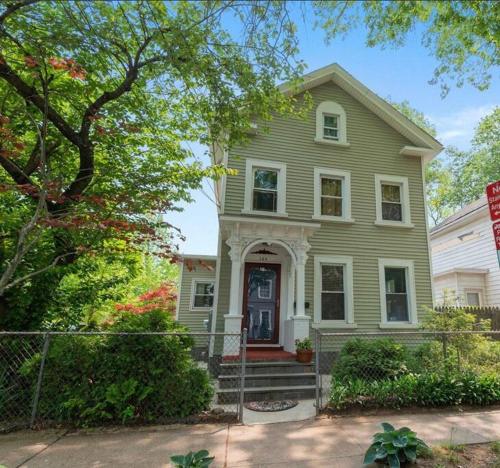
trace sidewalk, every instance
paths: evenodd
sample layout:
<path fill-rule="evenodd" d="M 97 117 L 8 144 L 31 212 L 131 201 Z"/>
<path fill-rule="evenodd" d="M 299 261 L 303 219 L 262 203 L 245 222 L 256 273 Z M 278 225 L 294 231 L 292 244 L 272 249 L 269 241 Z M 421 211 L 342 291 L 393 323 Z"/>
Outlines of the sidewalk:
<path fill-rule="evenodd" d="M 191 450 L 207 449 L 216 457 L 213 467 L 353 467 L 361 467 L 364 453 L 370 443 L 372 434 L 380 429 L 379 423 L 386 420 L 397 427 L 408 426 L 417 432 L 419 436 L 431 445 L 450 443 L 456 444 L 489 442 L 500 439 L 500 410 L 460 413 L 447 412 L 418 414 L 401 414 L 390 416 L 346 417 L 330 419 L 325 417 L 299 422 L 247 426 L 233 425 L 166 426 L 67 433 L 63 431 L 24 431 L 0 436 L 0 463 L 10 467 L 102 467 L 121 466 L 168 467 L 170 455 L 186 453 Z"/>

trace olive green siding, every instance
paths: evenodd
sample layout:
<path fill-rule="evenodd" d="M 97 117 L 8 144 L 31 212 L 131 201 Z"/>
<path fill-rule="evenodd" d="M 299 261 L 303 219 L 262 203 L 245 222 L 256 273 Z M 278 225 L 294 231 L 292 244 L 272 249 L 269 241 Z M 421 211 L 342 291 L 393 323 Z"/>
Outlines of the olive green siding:
<path fill-rule="evenodd" d="M 404 145 L 414 145 L 335 84 L 329 83 L 310 90 L 314 103 L 306 120 L 277 118 L 269 124 L 270 133 L 258 132 L 247 145 L 230 150 L 229 167 L 239 170 L 238 175 L 227 177 L 223 214 L 242 216 L 245 184 L 245 158 L 272 160 L 286 163 L 286 211 L 290 220 L 311 222 L 313 213 L 314 166 L 351 171 L 351 201 L 353 224 L 321 222 L 321 227 L 309 240 L 311 247 L 306 267 L 306 283 L 305 300 L 312 305 L 306 312 L 312 316 L 314 308 L 313 286 L 314 282 L 314 255 L 346 255 L 354 257 L 354 319 L 360 331 L 377 329 L 381 318 L 378 267 L 378 258 L 414 259 L 417 307 L 420 319 L 422 305 L 432 305 L 431 287 L 421 163 L 420 158 L 403 156 L 398 154 Z M 409 183 L 411 222 L 416 226 L 411 229 L 375 226 L 375 174 L 382 174 L 408 177 Z M 347 139 L 350 144 L 349 148 L 315 143 L 315 107 L 326 99 L 342 104 L 347 116 Z M 221 252 L 220 280 L 216 329 L 223 330 L 223 315 L 228 313 L 229 293 L 230 261 L 227 248 L 224 243 Z"/>
<path fill-rule="evenodd" d="M 181 273 L 179 298 L 178 321 L 187 326 L 192 332 L 205 332 L 204 320 L 209 318 L 209 312 L 206 310 L 191 310 L 192 290 L 193 281 L 196 279 L 207 280 L 211 280 L 215 282 L 215 268 L 216 266 L 215 261 L 203 260 L 203 265 L 198 264 L 197 260 L 192 260 L 192 271 L 188 268 L 186 264 L 182 265 Z"/>

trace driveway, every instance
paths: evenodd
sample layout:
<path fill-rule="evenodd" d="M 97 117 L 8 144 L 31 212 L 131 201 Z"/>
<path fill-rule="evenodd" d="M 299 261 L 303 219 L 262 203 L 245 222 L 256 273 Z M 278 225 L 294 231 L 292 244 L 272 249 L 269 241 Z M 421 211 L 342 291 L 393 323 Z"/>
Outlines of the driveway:
<path fill-rule="evenodd" d="M 215 458 L 214 467 L 361 467 L 363 455 L 370 443 L 372 434 L 378 431 L 380 422 L 387 421 L 397 427 L 408 426 L 417 432 L 419 436 L 432 445 L 448 443 L 456 444 L 489 442 L 500 439 L 500 410 L 487 411 L 455 412 L 437 412 L 418 414 L 399 413 L 387 416 L 346 417 L 332 418 L 322 417 L 305 421 L 258 425 L 185 425 L 92 430 L 72 432 L 60 431 L 23 431 L 0 436 L 0 463 L 9 467 L 108 467 L 115 466 L 168 467 L 170 455 L 186 453 L 191 450 L 208 449 Z"/>

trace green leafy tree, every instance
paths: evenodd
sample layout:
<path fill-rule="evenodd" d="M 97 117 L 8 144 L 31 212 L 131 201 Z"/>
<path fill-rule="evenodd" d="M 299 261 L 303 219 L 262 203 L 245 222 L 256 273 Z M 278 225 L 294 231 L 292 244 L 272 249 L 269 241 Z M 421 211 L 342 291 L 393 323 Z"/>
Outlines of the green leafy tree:
<path fill-rule="evenodd" d="M 270 119 L 272 112 L 294 112 L 294 97 L 285 96 L 275 88 L 276 81 L 297 79 L 304 66 L 293 58 L 297 52 L 295 30 L 284 3 L 269 1 L 250 4 L 243 2 L 127 2 L 4 0 L 0 2 L 0 172 L 0 217 L 9 220 L 1 225 L 0 294 L 3 310 L 7 310 L 23 283 L 32 284 L 49 269 L 73 263 L 85 252 L 102 253 L 109 240 L 119 240 L 129 247 L 146 242 L 157 242 L 156 254 L 170 257 L 175 249 L 172 240 L 158 235 L 158 214 L 175 208 L 180 200 L 189 200 L 190 190 L 199 186 L 204 177 L 217 178 L 226 172 L 222 166 L 202 167 L 182 142 L 195 141 L 210 146 L 223 136 L 226 146 L 245 139 L 248 126 L 255 118 Z M 127 250 L 119 242 L 116 254 Z M 58 284 L 55 276 L 47 294 Z"/>
<path fill-rule="evenodd" d="M 458 88 L 468 83 L 481 90 L 488 88 L 492 78 L 491 70 L 500 63 L 500 6 L 499 2 L 478 0 L 432 1 L 425 0 L 392 2 L 375 0 L 367 0 L 360 2 L 349 0 L 332 1 L 328 0 L 315 1 L 315 9 L 319 16 L 317 23 L 326 30 L 329 40 L 344 34 L 363 23 L 367 31 L 366 46 L 373 47 L 402 46 L 410 33 L 417 29 L 421 30 L 421 43 L 438 61 L 431 83 L 440 84 L 443 97 L 449 92 L 451 80 Z"/>
<path fill-rule="evenodd" d="M 452 176 L 450 170 L 444 165 L 441 154 L 426 165 L 425 171 L 426 193 L 426 201 L 430 220 L 434 225 L 437 224 L 452 213 L 452 208 L 444 201 L 451 189 L 451 184 Z M 389 97 L 389 102 L 406 117 L 435 138 L 437 134 L 436 128 L 433 123 L 421 112 L 412 107 L 408 101 L 404 101 L 400 103 L 392 102 Z"/>
<path fill-rule="evenodd" d="M 453 147 L 447 148 L 447 156 L 449 160 L 448 166 L 451 173 L 452 187 L 443 197 L 443 202 L 456 209 L 461 208 L 482 196 L 485 192 L 486 185 L 499 179 L 500 175 L 500 107 L 496 107 L 493 111 L 482 119 L 477 126 L 472 142 L 472 148 L 468 151 L 461 151 Z"/>

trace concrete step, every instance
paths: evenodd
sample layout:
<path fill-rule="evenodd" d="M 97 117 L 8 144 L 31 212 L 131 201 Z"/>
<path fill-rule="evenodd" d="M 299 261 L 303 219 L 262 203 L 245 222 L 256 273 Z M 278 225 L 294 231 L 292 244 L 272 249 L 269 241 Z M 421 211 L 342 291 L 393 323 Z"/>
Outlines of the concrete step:
<path fill-rule="evenodd" d="M 265 387 L 245 388 L 244 399 L 245 402 L 254 401 L 277 400 L 292 399 L 310 399 L 315 397 L 315 385 L 304 385 L 300 386 Z M 239 401 L 240 395 L 239 389 L 222 389 L 217 392 L 217 400 L 218 404 L 222 404 L 235 403 Z"/>
<path fill-rule="evenodd" d="M 250 374 L 245 376 L 245 388 L 266 387 L 299 386 L 315 384 L 315 373 L 310 372 L 306 373 L 276 373 L 272 374 L 268 373 L 258 374 Z M 219 386 L 221 389 L 234 388 L 238 386 L 239 379 L 235 379 L 235 375 L 219 375 Z"/>
<path fill-rule="evenodd" d="M 266 362 L 247 362 L 245 368 L 246 375 L 259 374 L 281 374 L 304 373 L 314 373 L 314 368 L 313 364 L 304 364 L 293 361 L 270 361 Z M 241 368 L 239 363 L 223 363 L 220 365 L 221 375 L 233 375 L 241 372 Z"/>

